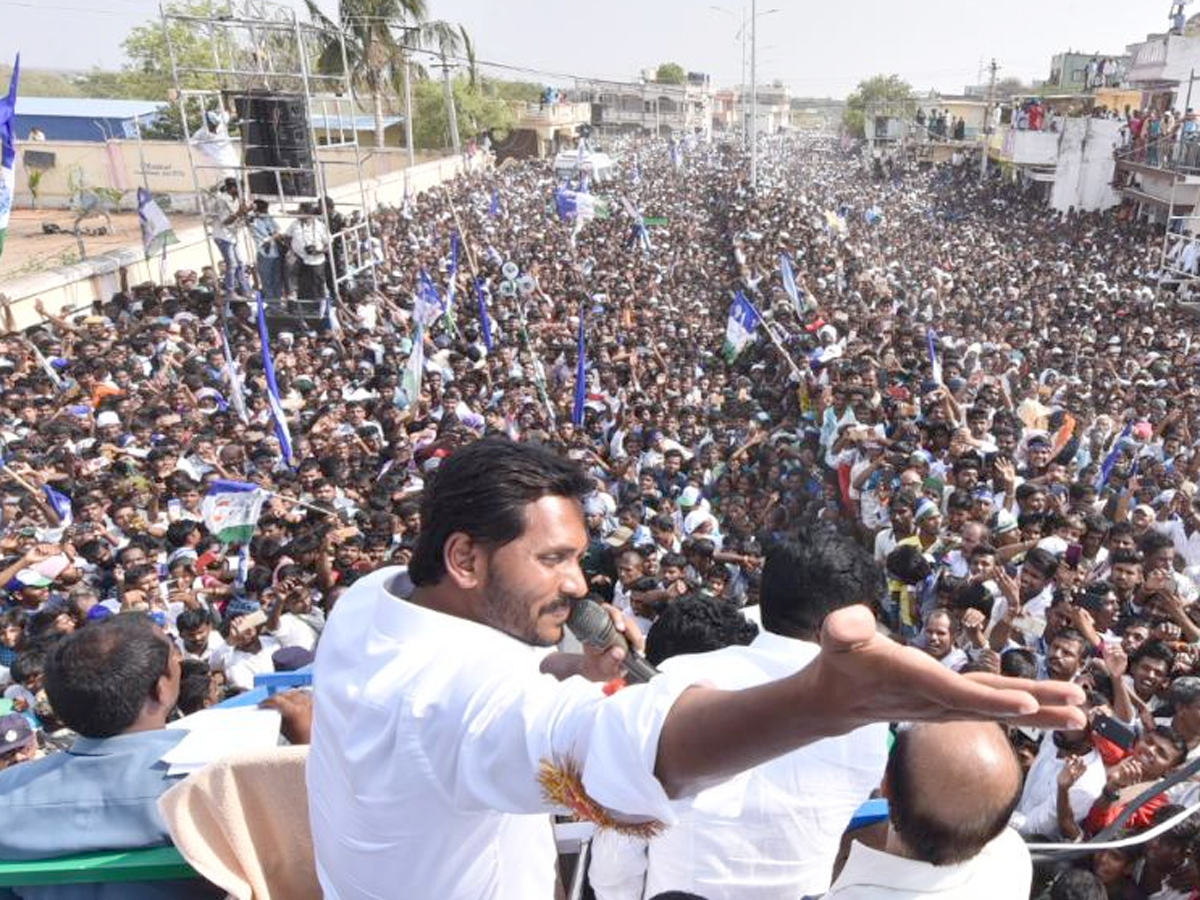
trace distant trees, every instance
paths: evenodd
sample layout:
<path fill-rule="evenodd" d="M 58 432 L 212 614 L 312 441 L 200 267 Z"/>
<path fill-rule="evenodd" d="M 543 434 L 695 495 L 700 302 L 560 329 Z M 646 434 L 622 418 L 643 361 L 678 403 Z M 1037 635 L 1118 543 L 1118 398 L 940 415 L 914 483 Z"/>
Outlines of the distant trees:
<path fill-rule="evenodd" d="M 681 85 L 686 82 L 686 73 L 682 66 L 674 62 L 664 62 L 658 66 L 655 77 L 655 81 L 659 83 Z"/>
<path fill-rule="evenodd" d="M 893 74 L 889 75 L 879 74 L 860 82 L 855 91 L 848 96 L 843 114 L 843 126 L 851 136 L 861 138 L 865 136 L 865 122 L 868 111 L 871 106 L 888 101 L 903 101 L 911 99 L 913 95 L 911 86 L 897 75 Z"/>

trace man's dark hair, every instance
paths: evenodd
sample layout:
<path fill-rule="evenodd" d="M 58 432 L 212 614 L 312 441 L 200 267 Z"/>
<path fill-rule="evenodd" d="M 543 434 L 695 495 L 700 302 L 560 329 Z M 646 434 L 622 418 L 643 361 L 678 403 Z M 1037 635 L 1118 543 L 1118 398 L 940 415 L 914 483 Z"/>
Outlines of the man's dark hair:
<path fill-rule="evenodd" d="M 1049 892 L 1049 900 L 1107 900 L 1108 895 L 1104 885 L 1096 874 L 1088 870 L 1080 869 L 1067 869 L 1056 875 Z"/>
<path fill-rule="evenodd" d="M 178 711 L 185 716 L 202 710 L 209 696 L 211 684 L 211 672 L 208 664 L 200 660 L 189 659 L 181 661 L 181 674 L 180 689 L 177 704 Z"/>
<path fill-rule="evenodd" d="M 76 631 L 59 642 L 52 649 L 47 665 L 45 687 L 51 706 L 68 727 L 85 737 L 104 738 L 122 733 L 137 720 L 157 681 L 167 672 L 171 650 L 168 640 L 147 616 L 138 612 L 118 615 Z"/>
<path fill-rule="evenodd" d="M 208 611 L 198 608 L 190 608 L 182 611 L 178 616 L 175 623 L 176 630 L 181 634 L 188 632 L 193 632 L 206 624 L 213 624 L 212 616 Z"/>
<path fill-rule="evenodd" d="M 548 495 L 582 500 L 594 487 L 577 465 L 542 448 L 501 437 L 491 437 L 475 442 L 453 453 L 440 465 L 424 488 L 421 505 L 422 525 L 409 567 L 409 575 L 416 586 L 436 584 L 445 573 L 444 545 L 452 534 L 462 531 L 474 540 L 499 547 L 518 539 L 525 529 L 525 507 Z"/>
<path fill-rule="evenodd" d="M 907 585 L 913 585 L 921 583 L 931 573 L 931 566 L 919 547 L 907 544 L 902 544 L 891 551 L 886 558 L 886 570 L 888 575 Z"/>
<path fill-rule="evenodd" d="M 1123 550 L 1114 550 L 1109 556 L 1108 561 L 1110 568 L 1117 565 L 1128 564 L 1142 565 L 1142 557 L 1138 551 L 1121 549 Z"/>
<path fill-rule="evenodd" d="M 1015 648 L 1002 653 L 1000 660 L 1000 674 L 1004 676 L 1032 679 L 1037 679 L 1038 664 L 1036 655 L 1031 651 L 1019 648 Z"/>
<path fill-rule="evenodd" d="M 954 823 L 942 822 L 925 811 L 929 799 L 922 796 L 912 769 L 918 763 L 913 757 L 911 730 L 902 728 L 896 733 L 894 745 L 886 767 L 885 776 L 889 793 L 889 817 L 893 828 L 917 860 L 939 866 L 963 862 L 972 858 L 1003 831 L 1020 797 L 1020 790 L 1014 790 L 1006 804 L 974 819 L 958 816 Z"/>
<path fill-rule="evenodd" d="M 869 552 L 825 521 L 815 520 L 802 524 L 795 535 L 782 538 L 768 546 L 760 584 L 760 603 L 765 630 L 784 636 L 805 639 L 815 639 L 826 616 L 843 607 L 861 603 L 871 605 L 885 596 L 886 586 L 883 573 Z"/>
<path fill-rule="evenodd" d="M 1130 669 L 1143 659 L 1155 659 L 1164 663 L 1169 674 L 1173 669 L 1175 661 L 1175 653 L 1167 644 L 1160 640 L 1149 640 L 1142 645 L 1132 656 L 1129 661 Z"/>
<path fill-rule="evenodd" d="M 1049 551 L 1040 547 L 1035 547 L 1028 551 L 1022 565 L 1031 567 L 1048 579 L 1053 578 L 1057 571 L 1058 565 L 1058 559 Z"/>
<path fill-rule="evenodd" d="M 1148 557 L 1161 550 L 1174 547 L 1173 539 L 1168 536 L 1155 531 L 1147 531 L 1137 542 L 1137 546 L 1143 557 Z"/>
<path fill-rule="evenodd" d="M 647 658 L 654 666 L 675 655 L 706 652 L 733 645 L 748 645 L 758 633 L 757 626 L 745 618 L 737 607 L 727 601 L 703 595 L 688 595 L 669 603 L 654 622 L 647 636 L 645 649 Z"/>

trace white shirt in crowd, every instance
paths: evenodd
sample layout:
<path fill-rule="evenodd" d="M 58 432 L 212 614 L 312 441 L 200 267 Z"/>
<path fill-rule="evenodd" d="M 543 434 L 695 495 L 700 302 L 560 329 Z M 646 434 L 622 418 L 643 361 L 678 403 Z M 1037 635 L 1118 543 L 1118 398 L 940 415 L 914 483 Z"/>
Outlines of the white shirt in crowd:
<path fill-rule="evenodd" d="M 660 730 L 670 708 L 689 683 L 666 675 L 605 697 L 602 686 L 577 677 L 561 682 L 538 671 L 543 653 L 492 628 L 405 602 L 413 589 L 404 569 L 386 567 L 359 580 L 340 598 L 319 643 L 314 676 L 315 718 L 307 781 L 317 872 L 326 900 L 551 900 L 555 895 L 556 846 L 538 775 L 542 762 L 574 760 L 590 796 L 606 808 L 633 817 L 672 821 L 671 803 L 653 774 Z"/>
<path fill-rule="evenodd" d="M 1059 748 L 1054 744 L 1052 732 L 1046 731 L 1043 736 L 1039 751 L 1026 777 L 1021 798 L 1009 824 L 1025 837 L 1040 836 L 1052 839 L 1062 838 L 1057 815 L 1057 778 L 1066 761 L 1065 757 L 1058 757 Z M 1069 790 L 1068 798 L 1076 823 L 1082 822 L 1106 786 L 1106 772 L 1098 752 L 1093 749 L 1083 756 L 1086 766 L 1084 773 Z"/>
<path fill-rule="evenodd" d="M 1023 900 L 1028 897 L 1032 880 L 1032 865 L 1029 853 L 1019 835 L 1012 828 L 1007 828 L 975 857 L 963 863 L 938 866 L 872 849 L 856 841 L 852 844 L 846 865 L 823 900 L 939 900 Z"/>
<path fill-rule="evenodd" d="M 251 690 L 254 686 L 255 675 L 274 672 L 273 654 L 282 647 L 278 641 L 264 632 L 259 634 L 260 650 L 252 653 L 242 649 L 228 646 L 218 655 L 214 653 L 210 665 L 215 669 L 224 669 L 227 684 L 240 691 Z"/>
<path fill-rule="evenodd" d="M 843 736 L 818 741 L 674 804 L 679 822 L 646 845 L 601 832 L 594 841 L 589 878 L 599 900 L 641 900 L 669 890 L 691 892 L 708 900 L 791 900 L 828 889 L 841 835 L 859 806 L 881 782 L 888 758 L 887 725 L 866 726 Z M 793 674 L 816 658 L 820 645 L 763 632 L 748 646 L 733 646 L 709 653 L 675 657 L 663 663 L 660 671 L 685 680 L 706 680 L 723 689 L 743 689 Z"/>

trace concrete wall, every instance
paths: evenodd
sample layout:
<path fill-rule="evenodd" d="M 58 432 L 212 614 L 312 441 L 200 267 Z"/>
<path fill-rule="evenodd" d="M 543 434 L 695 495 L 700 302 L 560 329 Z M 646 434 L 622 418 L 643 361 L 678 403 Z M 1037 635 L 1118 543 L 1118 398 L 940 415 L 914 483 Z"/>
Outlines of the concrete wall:
<path fill-rule="evenodd" d="M 1119 143 L 1120 121 L 1086 118 L 1072 118 L 1064 120 L 1060 137 L 1054 184 L 1051 191 L 1050 204 L 1057 211 L 1064 212 L 1071 208 L 1090 211 L 1107 209 L 1120 203 L 1120 196 L 1112 187 L 1114 167 L 1113 150 Z"/>
<path fill-rule="evenodd" d="M 136 244 L 92 258 L 71 266 L 56 268 L 0 283 L 0 290 L 10 298 L 18 327 L 27 327 L 41 320 L 32 307 L 34 299 L 41 298 L 49 310 L 86 308 L 95 298 L 108 296 L 121 289 L 121 273 L 124 269 L 128 285 L 160 280 L 160 259 L 145 260 L 142 245 Z M 401 205 L 406 189 L 414 196 L 453 178 L 462 171 L 473 171 L 488 164 L 487 158 L 478 155 L 470 162 L 464 157 L 448 157 L 417 165 L 411 169 L 387 174 L 365 183 L 367 204 L 373 210 L 378 204 Z M 177 232 L 180 243 L 169 248 L 161 270 L 169 281 L 177 270 L 187 269 L 200 270 L 213 262 L 203 226 Z M 360 206 L 358 184 L 351 184 L 332 189 L 330 193 L 343 209 Z M 289 220 L 278 216 L 282 228 L 286 228 Z"/>
<path fill-rule="evenodd" d="M 69 208 L 71 196 L 70 179 L 75 171 L 87 187 L 112 188 L 123 192 L 122 208 L 133 209 L 136 204 L 136 189 L 142 185 L 142 161 L 144 157 L 148 186 L 155 195 L 168 195 L 172 208 L 195 211 L 194 188 L 187 147 L 178 141 L 143 141 L 140 150 L 136 140 L 116 140 L 105 143 L 64 141 L 18 142 L 16 206 L 27 208 L 33 204 L 27 178 L 28 170 L 20 161 L 24 150 L 55 154 L 55 165 L 41 176 L 38 205 L 42 208 Z M 356 180 L 355 152 L 353 148 L 323 148 L 318 148 L 318 159 L 323 163 L 327 186 L 337 187 Z M 359 150 L 364 178 L 379 178 L 403 168 L 407 162 L 406 152 L 401 148 L 388 147 L 380 149 L 366 147 Z M 439 154 L 417 153 L 418 163 L 444 158 Z"/>

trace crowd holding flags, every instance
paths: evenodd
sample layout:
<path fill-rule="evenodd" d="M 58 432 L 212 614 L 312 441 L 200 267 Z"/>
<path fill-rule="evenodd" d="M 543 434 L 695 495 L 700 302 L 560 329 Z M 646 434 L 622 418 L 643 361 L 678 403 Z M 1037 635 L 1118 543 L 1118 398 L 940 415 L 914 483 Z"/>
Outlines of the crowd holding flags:
<path fill-rule="evenodd" d="M 797 315 L 802 321 L 806 310 L 806 297 L 797 285 L 790 259 L 786 253 L 780 253 L 780 269 L 783 286 L 792 302 Z"/>
<path fill-rule="evenodd" d="M 447 308 L 443 299 L 426 271 L 422 268 L 418 277 L 418 284 L 413 311 L 413 318 L 415 323 L 423 327 L 430 326 L 447 313 Z"/>
<path fill-rule="evenodd" d="M 586 305 L 580 305 L 577 343 L 576 379 L 572 411 L 572 423 L 577 427 L 583 425 L 587 389 L 586 380 L 587 373 L 586 350 Z"/>
<path fill-rule="evenodd" d="M 152 196 L 149 190 L 141 186 L 137 190 L 137 210 L 140 224 L 145 256 L 147 260 L 156 255 L 160 255 L 160 281 L 165 281 L 165 270 L 168 245 L 180 243 L 167 217 Z"/>
<path fill-rule="evenodd" d="M 741 291 L 737 291 L 730 307 L 723 352 L 727 362 L 732 363 L 746 346 L 755 339 L 757 327 L 762 317 Z"/>
<path fill-rule="evenodd" d="M 475 285 L 478 302 L 478 307 L 480 322 L 480 327 L 485 345 L 490 354 L 493 349 L 493 337 L 488 305 L 487 294 L 482 278 L 476 278 Z"/>
<path fill-rule="evenodd" d="M 267 400 L 283 459 L 290 465 L 293 458 L 293 450 L 289 428 L 281 401 L 272 356 L 270 350 L 264 303 L 260 292 L 256 292 L 258 323 L 264 372 L 267 383 Z"/>
<path fill-rule="evenodd" d="M 206 494 L 201 501 L 201 511 L 205 526 L 222 544 L 246 544 L 253 537 L 267 493 L 252 483 L 217 479 L 212 482 Z"/>
<path fill-rule="evenodd" d="M 927 340 L 927 349 L 931 367 L 932 378 L 935 382 L 940 384 L 942 380 L 942 367 L 936 351 L 937 334 L 931 325 L 927 330 L 926 336 Z"/>
<path fill-rule="evenodd" d="M 19 80 L 20 58 L 18 53 L 12 72 L 7 96 L 0 97 L 0 252 L 2 254 L 15 192 L 15 165 L 16 161 L 15 122 L 15 110 Z"/>
<path fill-rule="evenodd" d="M 49 485 L 43 485 L 43 491 L 49 504 L 59 519 L 59 524 L 64 527 L 70 527 L 73 523 L 73 513 L 72 502 L 70 498 Z"/>

